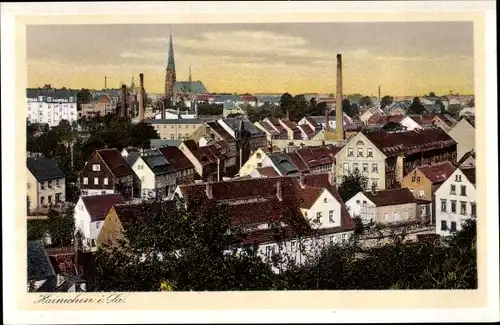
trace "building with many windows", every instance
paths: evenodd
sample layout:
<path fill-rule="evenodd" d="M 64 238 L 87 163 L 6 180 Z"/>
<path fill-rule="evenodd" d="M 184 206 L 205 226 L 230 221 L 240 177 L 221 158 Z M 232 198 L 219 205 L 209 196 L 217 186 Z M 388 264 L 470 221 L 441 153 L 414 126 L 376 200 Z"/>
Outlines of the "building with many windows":
<path fill-rule="evenodd" d="M 34 123 L 41 123 L 48 124 L 50 127 L 57 126 L 61 120 L 66 120 L 71 123 L 77 120 L 78 116 L 77 109 L 77 90 L 58 89 L 46 88 L 42 89 L 38 88 L 28 88 L 27 91 L 28 116 L 27 117 L 29 122 Z"/>

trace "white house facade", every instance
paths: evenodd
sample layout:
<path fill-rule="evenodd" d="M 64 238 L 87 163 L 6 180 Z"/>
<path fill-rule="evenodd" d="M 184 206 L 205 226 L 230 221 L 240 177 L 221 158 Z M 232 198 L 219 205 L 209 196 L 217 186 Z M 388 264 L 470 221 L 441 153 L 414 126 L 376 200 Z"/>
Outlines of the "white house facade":
<path fill-rule="evenodd" d="M 70 124 L 78 119 L 77 104 L 77 91 L 69 90 L 47 89 L 40 89 L 32 88 L 27 90 L 28 121 L 32 123 L 47 123 L 50 127 L 57 126 L 61 120 L 67 120 Z"/>
<path fill-rule="evenodd" d="M 453 174 L 435 191 L 436 213 L 436 234 L 443 236 L 448 236 L 462 229 L 462 223 L 473 216 L 476 217 L 476 196 L 475 173 L 475 168 L 471 168 L 463 169 L 457 168 Z"/>

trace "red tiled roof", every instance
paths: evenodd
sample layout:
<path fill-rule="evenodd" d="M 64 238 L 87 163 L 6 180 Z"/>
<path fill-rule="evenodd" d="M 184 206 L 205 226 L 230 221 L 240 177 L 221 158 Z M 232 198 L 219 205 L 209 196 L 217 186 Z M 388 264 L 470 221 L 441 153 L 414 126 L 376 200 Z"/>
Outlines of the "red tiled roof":
<path fill-rule="evenodd" d="M 261 121 L 259 124 L 265 131 L 271 134 L 279 134 L 279 132 L 274 129 L 269 123 L 265 121 Z"/>
<path fill-rule="evenodd" d="M 119 177 L 124 176 L 133 175 L 134 173 L 131 167 L 127 163 L 125 159 L 117 149 L 113 148 L 114 149 L 106 149 L 98 150 L 97 152 L 107 166 L 115 177 Z"/>
<path fill-rule="evenodd" d="M 267 122 L 273 126 L 278 132 L 282 133 L 286 133 L 286 132 L 285 128 L 283 128 L 277 119 L 273 117 L 270 117 L 266 118 Z"/>
<path fill-rule="evenodd" d="M 387 132 L 382 130 L 363 132 L 367 139 L 371 142 L 388 157 L 395 156 L 402 153 L 409 154 L 435 149 L 447 148 L 457 144 L 445 131 L 440 128 L 431 128 L 429 129 L 416 129 L 411 131 L 397 132 Z"/>
<path fill-rule="evenodd" d="M 364 195 L 378 207 L 383 206 L 396 205 L 403 204 L 412 203 L 416 202 L 416 199 L 412 193 L 408 188 L 399 188 L 395 189 L 385 190 L 376 191 L 375 195 L 371 192 L 363 192 Z"/>
<path fill-rule="evenodd" d="M 292 121 L 284 119 L 281 119 L 280 122 L 285 125 L 290 129 L 294 131 L 299 131 L 299 130 L 296 123 Z"/>
<path fill-rule="evenodd" d="M 121 204 L 125 203 L 123 197 L 119 194 L 104 194 L 106 195 L 85 196 L 81 198 L 90 216 L 92 222 L 104 220 L 107 214 L 112 207 L 116 204 Z"/>
<path fill-rule="evenodd" d="M 412 119 L 420 125 L 422 126 L 432 124 L 432 123 L 434 119 L 437 115 L 409 115 Z"/>
<path fill-rule="evenodd" d="M 218 136 L 224 140 L 229 141 L 235 141 L 235 140 L 220 124 L 215 121 L 211 122 L 207 122 L 207 124 Z"/>
<path fill-rule="evenodd" d="M 162 147 L 158 149 L 163 155 L 170 165 L 177 171 L 183 170 L 194 167 L 191 162 L 178 147 L 168 146 L 170 147 Z"/>
<path fill-rule="evenodd" d="M 316 120 L 310 117 L 305 117 L 305 118 L 309 123 L 315 127 L 318 127 L 318 123 L 317 125 Z"/>
<path fill-rule="evenodd" d="M 264 167 L 256 169 L 259 171 L 260 175 L 267 177 L 276 177 L 280 175 L 273 169 L 275 168 L 269 167 Z"/>
<path fill-rule="evenodd" d="M 285 154 L 290 158 L 290 160 L 298 169 L 301 173 L 304 173 L 309 172 L 309 168 L 308 167 L 300 157 L 297 152 L 289 152 Z"/>
<path fill-rule="evenodd" d="M 307 124 L 301 124 L 303 125 L 298 125 L 298 128 L 302 130 L 307 136 L 309 138 L 313 137 L 315 135 L 316 131 L 313 129 Z"/>
<path fill-rule="evenodd" d="M 426 177 L 432 184 L 440 183 L 444 182 L 456 169 L 454 165 L 448 161 L 443 162 L 430 165 L 426 165 L 417 167 Z"/>
<path fill-rule="evenodd" d="M 161 203 L 139 204 L 120 204 L 114 205 L 115 211 L 120 221 L 124 227 L 129 223 L 131 223 L 143 220 L 143 218 L 147 217 L 147 213 L 151 211 L 159 212 L 161 208 L 161 211 L 168 216 L 176 217 L 176 202 L 172 200 L 170 201 L 162 201 Z"/>
<path fill-rule="evenodd" d="M 375 116 L 370 117 L 368 121 L 368 124 L 372 124 L 383 125 L 390 123 L 399 123 L 407 116 L 403 115 L 397 115 L 385 116 L 387 115 L 382 116 L 378 115 L 373 115 Z"/>

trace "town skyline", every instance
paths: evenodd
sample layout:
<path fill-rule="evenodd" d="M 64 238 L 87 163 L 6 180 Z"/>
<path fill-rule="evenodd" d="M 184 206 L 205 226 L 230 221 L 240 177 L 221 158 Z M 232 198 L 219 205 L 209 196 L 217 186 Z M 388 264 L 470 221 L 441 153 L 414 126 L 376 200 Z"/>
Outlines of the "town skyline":
<path fill-rule="evenodd" d="M 378 23 L 300 23 L 272 24 L 198 24 L 166 25 L 86 25 L 64 26 L 54 25 L 27 27 L 27 42 L 28 87 L 39 87 L 49 83 L 55 87 L 102 89 L 107 76 L 107 88 L 117 88 L 123 83 L 129 85 L 133 76 L 137 86 L 139 73 L 144 73 L 146 92 L 163 93 L 168 52 L 168 37 L 172 31 L 178 81 L 188 81 L 190 66 L 193 81 L 201 80 L 210 93 L 335 93 L 335 57 L 338 52 L 343 55 L 344 93 L 377 96 L 380 85 L 382 95 L 400 96 L 423 95 L 433 91 L 440 96 L 451 93 L 474 94 L 474 67 L 472 22 L 416 22 Z"/>

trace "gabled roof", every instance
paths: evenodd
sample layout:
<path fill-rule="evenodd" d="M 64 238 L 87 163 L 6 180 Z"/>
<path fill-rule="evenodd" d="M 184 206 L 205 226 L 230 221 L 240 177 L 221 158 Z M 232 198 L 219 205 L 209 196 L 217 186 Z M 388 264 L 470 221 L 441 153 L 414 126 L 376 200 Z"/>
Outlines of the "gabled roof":
<path fill-rule="evenodd" d="M 431 183 L 435 184 L 444 182 L 456 169 L 454 165 L 448 161 L 443 162 L 430 165 L 426 165 L 418 167 L 418 168 L 426 177 Z"/>
<path fill-rule="evenodd" d="M 280 119 L 279 121 L 291 130 L 295 132 L 300 131 L 298 128 L 296 123 L 292 121 L 285 119 Z"/>
<path fill-rule="evenodd" d="M 290 160 L 297 168 L 301 173 L 305 173 L 309 172 L 309 168 L 305 162 L 304 164 L 304 162 L 296 151 L 292 152 L 290 152 L 286 153 Z"/>
<path fill-rule="evenodd" d="M 465 116 L 461 118 L 464 119 L 471 125 L 471 126 L 475 128 L 475 117 L 471 116 Z"/>
<path fill-rule="evenodd" d="M 140 156 L 140 152 L 130 152 L 125 159 L 127 163 L 131 168 L 133 165 L 137 160 Z"/>
<path fill-rule="evenodd" d="M 193 168 L 193 164 L 191 162 L 178 147 L 163 147 L 158 149 L 163 155 L 168 162 L 175 170 L 176 171 L 184 170 L 189 168 Z"/>
<path fill-rule="evenodd" d="M 476 168 L 460 168 L 460 170 L 471 183 L 475 186 L 476 184 Z"/>
<path fill-rule="evenodd" d="M 210 127 L 210 129 L 214 132 L 222 139 L 226 141 L 232 141 L 236 140 L 232 137 L 232 135 L 227 132 L 220 124 L 215 121 L 205 123 Z"/>
<path fill-rule="evenodd" d="M 160 212 L 160 209 L 168 215 L 170 212 L 174 218 L 176 211 L 176 203 L 173 199 L 169 201 L 163 201 L 160 203 L 154 202 L 156 203 L 138 204 L 117 204 L 113 206 L 117 216 L 121 223 L 124 228 L 130 223 L 147 221 L 143 219 L 146 218 L 148 212 Z"/>
<path fill-rule="evenodd" d="M 269 117 L 264 120 L 265 121 L 271 125 L 280 133 L 286 133 L 286 131 L 284 127 L 280 124 L 277 118 L 271 117 Z"/>
<path fill-rule="evenodd" d="M 97 150 L 97 153 L 110 170 L 112 174 L 116 177 L 126 176 L 135 174 L 132 169 L 128 164 L 126 160 L 116 148 L 111 149 L 107 149 Z"/>
<path fill-rule="evenodd" d="M 316 133 L 317 132 L 313 129 L 312 129 L 310 125 L 306 124 L 304 124 L 296 126 L 306 134 L 308 138 L 312 138 Z"/>
<path fill-rule="evenodd" d="M 417 200 L 410 190 L 407 188 L 399 188 L 395 189 L 383 190 L 376 191 L 374 195 L 372 192 L 366 191 L 362 193 L 378 207 L 385 206 L 404 204 L 412 203 L 416 203 Z"/>
<path fill-rule="evenodd" d="M 395 156 L 399 154 L 411 154 L 419 152 L 424 152 L 428 150 L 444 148 L 454 145 L 456 145 L 456 141 L 451 138 L 445 131 L 440 128 L 431 128 L 427 129 L 416 129 L 411 131 L 397 132 L 387 132 L 383 130 L 361 132 L 370 141 L 383 153 L 388 157 Z"/>
<path fill-rule="evenodd" d="M 84 204 L 90 216 L 92 222 L 103 221 L 111 208 L 116 204 L 125 203 L 123 197 L 119 194 L 104 194 L 106 195 L 101 195 L 85 196 L 81 197 L 82 201 Z"/>
<path fill-rule="evenodd" d="M 380 125 L 384 125 L 390 123 L 401 123 L 406 117 L 406 115 L 387 115 L 381 116 L 379 115 L 375 115 L 370 117 L 367 123 L 370 124 Z"/>
<path fill-rule="evenodd" d="M 281 175 L 288 175 L 296 173 L 300 173 L 297 167 L 292 163 L 288 156 L 284 153 L 273 153 L 268 155 L 268 157 L 279 171 Z"/>
<path fill-rule="evenodd" d="M 28 241 L 27 246 L 27 271 L 28 281 L 35 280 L 33 281 L 45 280 L 51 277 L 55 276 L 55 272 L 48 255 L 41 241 L 37 240 L 32 241 Z"/>
<path fill-rule="evenodd" d="M 229 126 L 232 130 L 237 131 L 239 130 L 241 120 L 243 123 L 243 129 L 247 132 L 249 132 L 250 136 L 261 136 L 263 135 L 262 131 L 258 129 L 253 125 L 251 121 L 246 118 L 240 117 L 235 117 L 231 118 L 225 118 L 221 120 L 218 120 L 218 123 L 224 123 Z"/>
<path fill-rule="evenodd" d="M 462 157 L 457 163 L 457 166 L 459 166 L 463 164 L 466 160 L 470 158 L 470 157 L 475 158 L 475 151 L 473 150 L 470 151 L 465 153 Z"/>
<path fill-rule="evenodd" d="M 174 168 L 170 165 L 161 152 L 156 152 L 158 153 L 149 153 L 141 156 L 142 159 L 155 175 L 162 175 L 170 173 L 175 172 Z"/>
<path fill-rule="evenodd" d="M 43 181 L 58 179 L 65 178 L 65 174 L 59 167 L 55 161 L 42 156 L 40 157 L 33 157 L 27 158 L 27 167 L 28 169 L 38 181 L 42 182 Z"/>
<path fill-rule="evenodd" d="M 261 121 L 257 123 L 268 133 L 272 135 L 275 135 L 280 133 L 274 129 L 268 122 L 264 121 Z"/>

